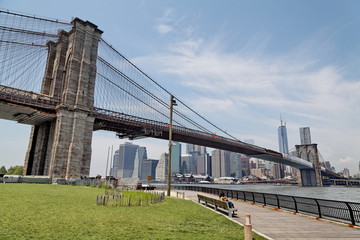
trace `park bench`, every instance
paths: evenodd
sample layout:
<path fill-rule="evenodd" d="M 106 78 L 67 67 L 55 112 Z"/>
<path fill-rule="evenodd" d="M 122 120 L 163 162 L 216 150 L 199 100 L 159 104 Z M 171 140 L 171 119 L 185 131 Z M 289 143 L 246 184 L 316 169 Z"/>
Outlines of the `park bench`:
<path fill-rule="evenodd" d="M 218 199 L 212 198 L 202 195 L 198 194 L 198 201 L 200 204 L 202 200 L 204 202 L 207 207 L 209 203 L 210 204 L 213 205 L 216 211 L 219 209 L 217 208 L 221 208 L 228 211 L 228 214 L 231 219 L 234 213 L 235 214 L 236 210 L 237 211 L 239 210 L 235 208 L 230 208 L 228 203 L 227 201 L 223 201 Z"/>

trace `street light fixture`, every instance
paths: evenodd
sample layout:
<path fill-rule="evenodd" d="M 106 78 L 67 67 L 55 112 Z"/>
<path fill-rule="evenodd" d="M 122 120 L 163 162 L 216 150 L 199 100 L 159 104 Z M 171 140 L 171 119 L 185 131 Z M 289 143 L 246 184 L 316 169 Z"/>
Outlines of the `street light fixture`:
<path fill-rule="evenodd" d="M 177 105 L 173 95 L 170 95 L 170 117 L 169 134 L 169 145 L 168 162 L 168 169 L 167 190 L 167 196 L 170 196 L 171 186 L 171 160 L 172 142 L 172 130 L 173 110 L 173 106 L 175 106 Z"/>

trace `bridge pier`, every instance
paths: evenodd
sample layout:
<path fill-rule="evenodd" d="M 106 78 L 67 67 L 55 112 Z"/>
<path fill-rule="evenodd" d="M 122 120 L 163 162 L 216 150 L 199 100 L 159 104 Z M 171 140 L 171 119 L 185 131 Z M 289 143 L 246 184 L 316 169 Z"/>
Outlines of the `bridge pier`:
<path fill-rule="evenodd" d="M 96 72 L 96 62 L 97 58 L 98 44 L 102 31 L 97 28 L 97 26 L 87 21 L 86 22 L 77 18 L 72 21 L 73 27 L 70 32 L 60 31 L 59 41 L 55 43 L 51 42 L 48 43 L 48 55 L 46 68 L 42 86 L 41 93 L 59 99 L 60 103 L 56 108 L 56 119 L 45 122 L 38 126 L 33 126 L 31 133 L 29 145 L 24 166 L 24 175 L 48 175 L 54 178 L 64 178 L 68 179 L 72 177 L 88 176 L 90 171 L 91 149 L 92 136 L 94 121 L 92 114 L 94 103 L 94 95 Z"/>
<path fill-rule="evenodd" d="M 298 180 L 298 185 L 303 186 L 323 186 L 322 176 L 320 168 L 319 156 L 317 148 L 317 144 L 307 144 L 303 145 L 295 145 L 297 153 L 297 157 L 301 158 L 310 162 L 314 165 L 312 169 L 299 169 Z"/>

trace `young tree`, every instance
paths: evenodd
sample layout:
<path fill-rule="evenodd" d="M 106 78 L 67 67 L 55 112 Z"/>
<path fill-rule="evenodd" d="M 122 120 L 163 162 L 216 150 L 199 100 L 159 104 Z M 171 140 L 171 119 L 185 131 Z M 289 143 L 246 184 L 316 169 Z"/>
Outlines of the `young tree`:
<path fill-rule="evenodd" d="M 2 166 L 0 169 L 0 174 L 5 174 L 3 175 L 7 174 L 7 170 L 6 170 L 5 166 Z"/>
<path fill-rule="evenodd" d="M 12 166 L 14 167 L 10 167 L 7 172 L 8 175 L 22 175 L 23 171 L 23 166 Z"/>

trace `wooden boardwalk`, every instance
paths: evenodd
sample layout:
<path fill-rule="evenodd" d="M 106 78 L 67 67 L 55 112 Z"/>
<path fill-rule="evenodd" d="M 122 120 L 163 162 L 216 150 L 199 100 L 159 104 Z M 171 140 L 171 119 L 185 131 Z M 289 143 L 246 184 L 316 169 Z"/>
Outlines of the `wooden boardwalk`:
<path fill-rule="evenodd" d="M 256 205 L 238 200 L 232 200 L 235 206 L 238 210 L 237 216 L 234 217 L 233 220 L 242 224 L 245 224 L 245 215 L 251 215 L 251 220 L 253 229 L 262 234 L 267 236 L 269 239 L 282 240 L 288 239 L 291 240 L 310 239 L 319 240 L 331 239 L 348 240 L 360 240 L 360 227 L 349 227 L 349 225 L 330 221 L 323 219 L 318 220 L 314 217 L 301 214 L 294 214 L 294 213 L 282 210 L 277 210 L 270 207 L 263 207 L 260 205 Z M 217 196 L 209 194 L 190 191 L 184 191 L 180 190 L 179 192 L 185 192 L 185 198 L 197 202 L 197 193 L 207 196 L 217 198 Z M 172 196 L 176 196 L 176 191 L 172 191 Z M 182 197 L 182 194 L 178 196 Z"/>

